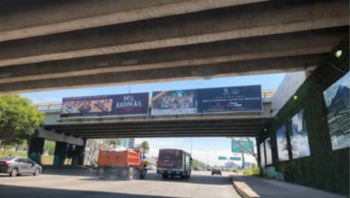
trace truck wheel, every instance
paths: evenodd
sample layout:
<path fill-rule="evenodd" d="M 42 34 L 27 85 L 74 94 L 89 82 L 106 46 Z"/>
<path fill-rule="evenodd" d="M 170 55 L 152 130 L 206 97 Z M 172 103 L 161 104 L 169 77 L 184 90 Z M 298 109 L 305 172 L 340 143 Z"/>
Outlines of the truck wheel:
<path fill-rule="evenodd" d="M 168 179 L 168 175 L 167 174 L 163 174 L 162 177 L 164 179 Z"/>
<path fill-rule="evenodd" d="M 131 180 L 134 178 L 134 170 L 131 166 L 129 169 L 128 179 Z"/>
<path fill-rule="evenodd" d="M 146 170 L 145 169 L 141 171 L 140 178 L 143 179 L 144 179 L 146 174 Z"/>

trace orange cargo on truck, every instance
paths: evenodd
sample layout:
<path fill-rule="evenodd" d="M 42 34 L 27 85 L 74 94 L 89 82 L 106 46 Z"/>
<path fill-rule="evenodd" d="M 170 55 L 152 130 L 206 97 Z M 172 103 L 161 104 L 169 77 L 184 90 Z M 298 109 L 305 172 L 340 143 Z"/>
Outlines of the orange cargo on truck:
<path fill-rule="evenodd" d="M 122 178 L 133 179 L 136 175 L 143 179 L 146 173 L 145 165 L 142 159 L 143 150 L 142 148 L 137 152 L 131 150 L 121 151 L 100 151 L 99 153 L 98 160 L 99 172 L 98 172 L 101 177 L 118 178 Z"/>

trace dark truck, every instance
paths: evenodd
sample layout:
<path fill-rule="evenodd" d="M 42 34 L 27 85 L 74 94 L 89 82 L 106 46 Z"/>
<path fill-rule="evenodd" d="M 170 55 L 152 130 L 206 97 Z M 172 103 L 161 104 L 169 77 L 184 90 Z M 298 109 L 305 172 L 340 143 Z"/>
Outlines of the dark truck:
<path fill-rule="evenodd" d="M 190 179 L 192 164 L 192 159 L 190 154 L 182 150 L 172 149 L 160 149 L 159 152 L 157 168 L 157 173 L 163 175 L 161 176 L 165 179 L 170 177 L 179 176 L 183 179 L 184 178 Z"/>

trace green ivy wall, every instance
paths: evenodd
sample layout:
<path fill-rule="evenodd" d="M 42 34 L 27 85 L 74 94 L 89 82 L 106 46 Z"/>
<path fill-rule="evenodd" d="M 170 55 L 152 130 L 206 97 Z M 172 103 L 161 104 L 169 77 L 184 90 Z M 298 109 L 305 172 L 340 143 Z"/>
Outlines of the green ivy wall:
<path fill-rule="evenodd" d="M 279 112 L 274 119 L 271 119 L 267 128 L 257 139 L 259 144 L 271 136 L 271 145 L 272 149 L 273 163 L 269 168 L 273 167 L 276 171 L 282 173 L 285 181 L 312 187 L 349 196 L 349 148 L 342 149 L 333 151 L 328 127 L 326 110 L 323 95 L 323 91 L 343 76 L 349 71 L 349 40 L 345 39 L 330 55 L 324 57 L 327 64 L 318 67 L 307 79 L 301 87 L 297 90 L 296 94 L 298 97 L 297 101 L 291 98 Z M 289 136 L 291 128 L 290 121 L 293 116 L 302 109 L 304 109 L 306 124 L 308 135 L 311 156 L 292 160 L 284 162 L 279 162 L 277 157 L 276 132 L 281 126 L 285 124 L 287 129 L 287 134 L 288 146 L 290 149 L 290 143 Z M 339 49 L 343 50 L 342 58 L 336 58 L 333 53 Z M 289 148 L 289 156 L 291 160 L 291 151 Z"/>

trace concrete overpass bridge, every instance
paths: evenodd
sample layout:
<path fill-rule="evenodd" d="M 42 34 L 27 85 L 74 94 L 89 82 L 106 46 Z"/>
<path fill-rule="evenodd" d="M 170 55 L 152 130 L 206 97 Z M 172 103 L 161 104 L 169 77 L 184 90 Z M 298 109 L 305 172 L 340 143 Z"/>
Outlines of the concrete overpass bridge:
<path fill-rule="evenodd" d="M 0 4 L 0 94 L 107 85 L 143 83 L 184 80 L 285 72 L 304 71 L 308 73 L 305 83 L 286 96 L 281 92 L 279 96 L 286 98 L 282 103 L 264 102 L 265 110 L 262 114 L 238 114 L 161 117 L 116 118 L 110 119 L 60 119 L 57 112 L 48 112 L 47 122 L 30 144 L 29 153 L 30 157 L 39 159 L 43 151 L 45 139 L 59 139 L 56 145 L 55 164 L 62 165 L 69 147 L 76 152 L 76 164 L 82 163 L 85 138 L 120 137 L 166 137 L 170 135 L 202 137 L 204 133 L 208 136 L 232 136 L 236 135 L 257 136 L 259 159 L 260 165 L 272 179 L 281 176 L 288 181 L 349 195 L 349 172 L 349 145 L 335 150 L 331 139 L 335 135 L 329 131 L 330 124 L 325 104 L 324 91 L 349 72 L 349 0 L 146 0 L 93 0 L 2 0 Z M 310 144 L 310 155 L 299 159 L 295 158 L 289 135 L 286 161 L 280 161 L 276 131 L 285 126 L 287 134 L 292 135 L 291 120 L 298 112 L 305 112 L 305 123 Z M 332 56 L 336 50 L 341 50 L 340 57 Z M 287 89 L 292 90 L 293 83 L 286 83 Z M 278 104 L 278 111 L 268 105 Z M 345 137 L 348 130 L 340 129 Z M 298 100 L 293 99 L 293 94 L 299 95 Z"/>
<path fill-rule="evenodd" d="M 271 100 L 264 100 L 264 112 L 248 113 L 209 114 L 188 115 L 166 116 L 157 116 L 129 117 L 95 117 L 89 118 L 85 117 L 79 118 L 60 118 L 60 110 L 49 110 L 44 113 L 46 114 L 42 129 L 47 130 L 41 132 L 41 137 L 45 138 L 47 132 L 53 132 L 79 138 L 117 138 L 140 137 L 226 137 L 239 136 L 237 137 L 248 136 L 255 137 L 260 134 L 267 122 L 271 117 Z"/>
<path fill-rule="evenodd" d="M 256 137 L 262 132 L 272 116 L 271 98 L 265 98 L 263 101 L 263 112 L 257 112 L 245 113 L 205 114 L 152 116 L 151 114 L 145 116 L 135 117 L 74 117 L 64 118 L 60 117 L 61 110 L 59 104 L 46 106 L 54 109 L 42 109 L 43 106 L 38 106 L 46 115 L 41 127 L 39 127 L 31 141 L 28 153 L 30 158 L 40 163 L 44 148 L 45 140 L 50 140 L 56 142 L 54 165 L 63 165 L 66 158 L 68 150 L 75 153 L 75 157 L 73 157 L 73 164 L 79 165 L 83 163 L 85 146 L 87 139 L 124 138 L 159 137 L 251 137 Z"/>
<path fill-rule="evenodd" d="M 38 0 L 34 1 L 6 0 L 0 2 L 0 93 L 10 93 L 93 86 L 182 80 L 204 78 L 311 70 L 325 63 L 324 54 L 329 53 L 343 38 L 348 37 L 349 16 L 347 0 L 321 0 L 317 1 L 303 0 L 179 0 L 107 0 L 102 3 L 98 0 Z"/>

